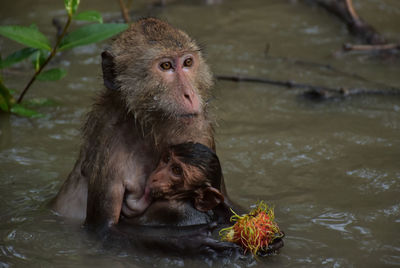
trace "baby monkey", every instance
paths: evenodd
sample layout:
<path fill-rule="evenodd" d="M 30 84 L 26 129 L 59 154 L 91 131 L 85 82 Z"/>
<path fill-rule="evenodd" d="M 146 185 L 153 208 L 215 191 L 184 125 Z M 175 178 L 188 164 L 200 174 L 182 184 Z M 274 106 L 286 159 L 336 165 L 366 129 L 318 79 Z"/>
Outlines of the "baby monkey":
<path fill-rule="evenodd" d="M 129 207 L 135 207 L 135 202 L 141 203 L 140 207 L 147 207 L 156 200 L 191 201 L 197 210 L 203 212 L 213 209 L 219 204 L 224 202 L 224 198 L 220 190 L 222 174 L 220 163 L 216 154 L 209 148 L 203 144 L 190 142 L 171 146 L 162 156 L 155 170 L 150 174 L 145 191 L 145 197 L 139 201 L 131 200 L 125 200 Z M 121 212 L 126 216 L 131 217 L 136 216 L 141 213 L 134 212 L 124 205 Z"/>
<path fill-rule="evenodd" d="M 200 143 L 185 143 L 171 146 L 169 151 L 164 154 L 155 171 L 150 175 L 149 182 L 150 190 L 152 197 L 157 199 L 178 200 L 192 200 L 195 208 L 200 211 L 205 212 L 215 207 L 224 201 L 224 198 L 220 191 L 220 187 L 222 174 L 219 160 L 217 156 L 211 149 Z"/>

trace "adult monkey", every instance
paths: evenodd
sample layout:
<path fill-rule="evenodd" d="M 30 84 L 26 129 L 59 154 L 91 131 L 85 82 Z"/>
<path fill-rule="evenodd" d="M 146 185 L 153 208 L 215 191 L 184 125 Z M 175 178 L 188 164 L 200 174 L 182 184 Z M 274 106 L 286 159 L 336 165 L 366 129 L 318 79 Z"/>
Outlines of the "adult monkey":
<path fill-rule="evenodd" d="M 170 145 L 191 141 L 202 143 L 215 150 L 213 127 L 208 115 L 206 101 L 209 97 L 212 80 L 212 76 L 196 43 L 185 33 L 158 19 L 146 18 L 133 24 L 113 42 L 110 50 L 102 53 L 102 64 L 104 84 L 106 88 L 101 94 L 88 116 L 84 129 L 84 139 L 78 160 L 68 178 L 62 186 L 53 203 L 53 209 L 63 216 L 84 219 L 87 225 L 98 230 L 105 230 L 118 223 L 123 205 L 134 212 L 142 212 L 141 199 L 146 197 L 144 191 L 147 177 L 155 168 L 161 153 Z M 227 198 L 223 180 L 221 186 L 223 194 Z"/>

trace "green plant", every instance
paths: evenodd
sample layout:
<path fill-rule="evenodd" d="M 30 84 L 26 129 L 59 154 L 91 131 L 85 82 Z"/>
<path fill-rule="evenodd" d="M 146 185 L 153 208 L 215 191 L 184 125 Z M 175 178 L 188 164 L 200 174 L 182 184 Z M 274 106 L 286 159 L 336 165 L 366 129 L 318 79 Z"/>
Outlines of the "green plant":
<path fill-rule="evenodd" d="M 87 11 L 76 14 L 80 0 L 64 0 L 65 6 L 67 13 L 67 21 L 61 33 L 58 37 L 54 45 L 52 47 L 46 36 L 34 25 L 28 27 L 16 25 L 17 26 L 0 26 L 0 34 L 25 46 L 24 48 L 9 55 L 3 59 L 0 54 L 0 69 L 9 67 L 23 60 L 30 58 L 32 59 L 35 72 L 16 100 L 13 96 L 13 93 L 5 84 L 0 73 L 0 111 L 9 112 L 23 116 L 34 117 L 40 116 L 40 114 L 26 107 L 26 103 L 21 103 L 27 91 L 36 80 L 43 81 L 55 81 L 61 79 L 66 75 L 66 71 L 60 68 L 53 68 L 45 70 L 48 63 L 53 59 L 57 52 L 105 40 L 126 29 L 129 25 L 116 23 L 103 23 L 101 14 L 96 11 Z M 85 25 L 73 31 L 68 33 L 69 26 L 73 20 L 88 21 L 93 23 Z"/>

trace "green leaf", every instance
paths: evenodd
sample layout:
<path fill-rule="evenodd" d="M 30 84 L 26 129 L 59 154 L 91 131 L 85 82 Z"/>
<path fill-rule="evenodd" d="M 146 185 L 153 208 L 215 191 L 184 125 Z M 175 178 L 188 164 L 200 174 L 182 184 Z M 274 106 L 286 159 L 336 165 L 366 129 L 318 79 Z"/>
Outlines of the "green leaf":
<path fill-rule="evenodd" d="M 80 46 L 102 41 L 111 37 L 128 28 L 128 25 L 126 24 L 108 23 L 110 24 L 92 24 L 84 26 L 68 34 L 62 41 L 59 48 L 61 50 L 69 49 L 78 46 Z"/>
<path fill-rule="evenodd" d="M 12 99 L 12 96 L 10 92 L 0 80 L 0 95 L 1 95 L 6 98 L 7 101 Z"/>
<path fill-rule="evenodd" d="M 6 58 L 0 62 L 0 69 L 9 67 L 27 58 L 35 52 L 38 50 L 35 48 L 24 48 L 11 54 Z"/>
<path fill-rule="evenodd" d="M 39 69 L 44 63 L 49 55 L 49 54 L 50 53 L 45 50 L 38 50 L 34 55 L 33 53 L 32 61 L 33 67 L 34 67 L 37 72 Z"/>
<path fill-rule="evenodd" d="M 82 12 L 74 16 L 75 21 L 76 20 L 83 21 L 90 21 L 97 22 L 102 24 L 103 22 L 103 21 L 102 17 L 100 13 L 96 11 L 84 11 L 86 12 Z"/>
<path fill-rule="evenodd" d="M 0 110 L 5 111 L 3 112 L 8 112 L 9 110 L 8 102 L 7 101 L 5 97 L 1 94 L 0 95 Z"/>
<path fill-rule="evenodd" d="M 8 112 L 10 106 L 14 100 L 11 94 L 9 89 L 4 85 L 1 76 L 0 78 L 0 109 L 4 111 Z"/>
<path fill-rule="evenodd" d="M 56 81 L 62 79 L 66 74 L 66 70 L 58 68 L 55 68 L 42 72 L 37 76 L 37 80 L 42 81 Z"/>
<path fill-rule="evenodd" d="M 10 110 L 13 113 L 21 116 L 28 117 L 32 117 L 30 118 L 37 117 L 43 117 L 44 115 L 37 112 L 33 110 L 27 108 L 20 104 L 13 104 Z"/>
<path fill-rule="evenodd" d="M 70 17 L 71 16 L 75 14 L 80 2 L 80 0 L 64 0 L 65 6 L 66 9 Z"/>
<path fill-rule="evenodd" d="M 33 27 L 17 26 L 0 26 L 0 34 L 21 44 L 31 47 L 35 48 L 44 49 L 51 51 L 50 41 L 38 30 Z"/>

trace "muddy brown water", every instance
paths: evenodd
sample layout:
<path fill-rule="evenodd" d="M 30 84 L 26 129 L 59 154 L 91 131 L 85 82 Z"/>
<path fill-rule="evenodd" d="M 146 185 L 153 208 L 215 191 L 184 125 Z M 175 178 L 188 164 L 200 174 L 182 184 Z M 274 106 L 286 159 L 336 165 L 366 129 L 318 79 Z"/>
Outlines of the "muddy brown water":
<path fill-rule="evenodd" d="M 279 254 L 250 264 L 228 262 L 225 266 L 314 267 L 393 267 L 400 265 L 400 97 L 360 96 L 337 101 L 313 102 L 299 97 L 303 91 L 262 84 L 219 82 L 215 86 L 213 105 L 218 118 L 217 145 L 229 193 L 235 201 L 247 208 L 261 199 L 275 205 L 276 220 L 286 233 L 285 246 Z M 96 92 L 102 87 L 99 55 L 107 43 L 103 43 L 74 49 L 59 55 L 53 64 L 68 69 L 68 74 L 62 81 L 53 83 L 36 83 L 26 98 L 43 97 L 53 99 L 58 105 L 39 109 L 46 117 L 32 119 L 0 114 L 0 267 L 89 267 L 206 266 L 207 262 L 178 258 L 159 258 L 123 250 L 109 251 L 87 236 L 79 225 L 53 215 L 46 205 L 55 194 L 73 166 L 80 143 L 79 128 Z M 323 10 L 306 5 L 301 1 L 255 0 L 247 1 L 231 0 L 212 6 L 196 1 L 181 1 L 169 4 L 166 8 L 149 8 L 147 1 L 133 1 L 136 17 L 154 14 L 187 31 L 203 45 L 213 72 L 217 74 L 239 74 L 339 87 L 381 88 L 387 86 L 400 87 L 400 61 L 354 53 L 337 57 L 331 56 L 346 42 L 356 42 L 341 22 Z M 62 1 L 19 1 L 0 2 L 0 25 L 34 23 L 49 36 L 55 36 L 50 19 L 64 14 Z M 396 0 L 354 0 L 358 12 L 389 39 L 398 40 L 400 33 L 400 2 Z M 119 17 L 117 1 L 87 0 L 81 3 L 80 10 L 98 9 L 108 21 Z M 3 73 L 6 83 L 19 91 L 28 80 L 31 71 L 26 63 Z M 0 52 L 5 55 L 19 48 L 15 43 L 0 37 Z M 353 72 L 367 79 L 356 78 Z M 326 68 L 327 63 L 336 69 Z M 264 54 L 268 43 L 269 52 Z"/>

